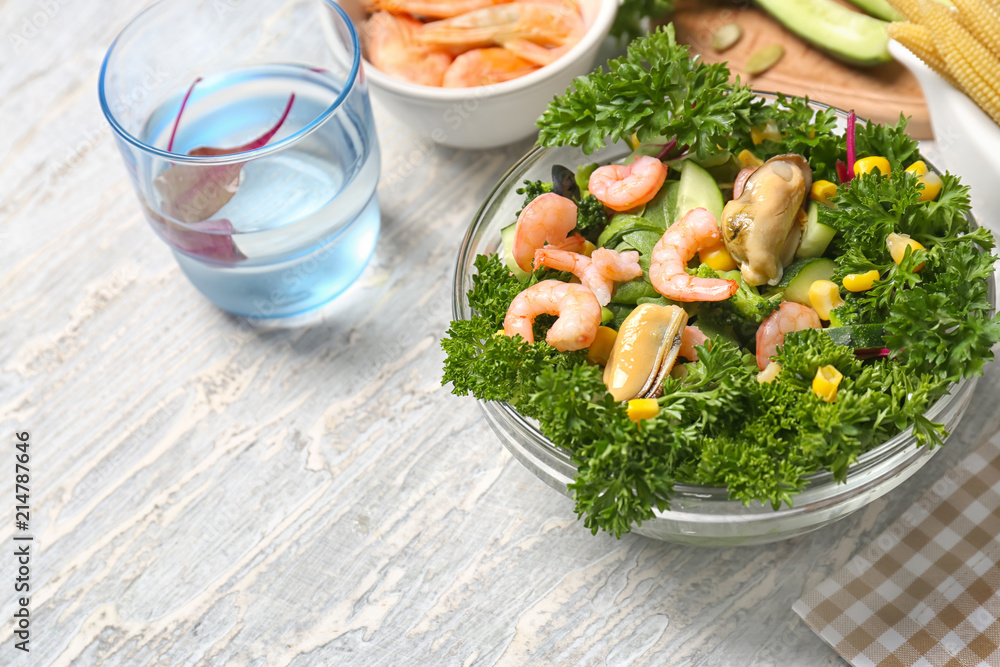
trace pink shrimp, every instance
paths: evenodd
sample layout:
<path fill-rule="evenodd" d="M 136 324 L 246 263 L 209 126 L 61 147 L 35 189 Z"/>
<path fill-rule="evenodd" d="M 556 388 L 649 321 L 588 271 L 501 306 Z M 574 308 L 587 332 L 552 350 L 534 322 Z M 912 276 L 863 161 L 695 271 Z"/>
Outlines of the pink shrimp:
<path fill-rule="evenodd" d="M 691 361 L 698 361 L 698 357 L 695 348 L 696 345 L 703 346 L 711 340 L 696 326 L 692 325 L 687 325 L 682 333 L 681 340 L 681 346 L 677 355 Z"/>
<path fill-rule="evenodd" d="M 545 193 L 528 203 L 518 217 L 514 240 L 511 251 L 513 259 L 522 270 L 531 271 L 535 251 L 548 243 L 564 249 L 582 248 L 583 237 L 577 234 L 569 236 L 577 224 L 577 206 L 573 201 L 554 193 Z"/>
<path fill-rule="evenodd" d="M 406 13 L 436 18 L 447 18 L 501 4 L 512 2 L 514 0 L 367 0 L 365 4 L 373 8 L 398 13 Z"/>
<path fill-rule="evenodd" d="M 417 41 L 415 35 L 422 24 L 414 19 L 402 16 L 396 16 L 387 12 L 378 12 L 369 19 L 367 26 L 367 56 L 374 67 L 391 76 L 417 84 L 432 86 L 441 86 L 446 72 L 452 63 L 452 56 L 446 51 L 439 48 L 428 46 Z"/>
<path fill-rule="evenodd" d="M 621 253 L 611 249 L 599 248 L 594 251 L 592 257 L 547 246 L 535 251 L 534 259 L 536 267 L 543 265 L 561 271 L 569 271 L 579 278 L 582 284 L 591 289 L 602 308 L 610 302 L 615 281 L 628 280 L 641 276 L 642 270 L 638 263 L 639 252 L 629 251 Z"/>
<path fill-rule="evenodd" d="M 777 310 L 765 319 L 758 328 L 756 335 L 756 358 L 759 368 L 763 371 L 767 366 L 771 357 L 776 353 L 777 347 L 783 345 L 786 333 L 811 328 L 822 328 L 820 318 L 814 309 L 794 302 L 783 301 Z"/>
<path fill-rule="evenodd" d="M 629 165 L 606 165 L 598 168 L 591 174 L 588 185 L 589 192 L 613 211 L 625 211 L 646 203 L 655 196 L 665 181 L 667 174 L 667 167 L 658 159 L 648 156 L 641 156 Z"/>
<path fill-rule="evenodd" d="M 587 348 L 594 342 L 601 320 L 601 307 L 592 291 L 584 285 L 553 280 L 546 280 L 535 284 L 518 294 L 509 305 L 504 321 L 504 334 L 511 338 L 518 334 L 529 343 L 534 343 L 532 326 L 535 318 L 542 313 L 559 316 L 547 333 L 546 342 L 557 350 L 568 351 Z"/>
<path fill-rule="evenodd" d="M 442 86 L 446 88 L 471 87 L 489 85 L 518 78 L 539 68 L 536 64 L 519 56 L 506 48 L 477 48 L 456 57 L 443 75 Z"/>
<path fill-rule="evenodd" d="M 670 300 L 687 302 L 700 301 L 719 301 L 727 299 L 738 290 L 737 281 L 692 276 L 685 271 L 686 265 L 700 250 L 720 244 L 721 235 L 714 216 L 703 208 L 696 208 L 687 213 L 679 220 L 670 226 L 654 247 L 650 257 L 649 279 L 655 290 Z"/>

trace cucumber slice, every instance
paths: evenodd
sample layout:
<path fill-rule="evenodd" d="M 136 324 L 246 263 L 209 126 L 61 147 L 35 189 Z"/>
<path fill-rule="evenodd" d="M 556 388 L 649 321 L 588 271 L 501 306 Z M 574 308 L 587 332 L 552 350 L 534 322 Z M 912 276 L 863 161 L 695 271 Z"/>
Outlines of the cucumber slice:
<path fill-rule="evenodd" d="M 815 259 L 805 259 L 794 262 L 785 269 L 782 281 L 776 286 L 775 291 L 782 290 L 784 300 L 790 301 L 811 307 L 809 297 L 809 288 L 815 280 L 829 280 L 833 274 L 836 266 L 832 259 L 824 258 Z"/>
<path fill-rule="evenodd" d="M 850 2 L 871 16 L 887 21 L 905 21 L 906 19 L 901 14 L 891 7 L 886 0 L 850 0 Z"/>
<path fill-rule="evenodd" d="M 620 243 L 625 233 L 633 231 L 659 231 L 661 235 L 664 230 L 641 216 L 621 213 L 613 216 L 610 222 L 600 235 L 597 242 L 597 247 L 615 247 Z"/>
<path fill-rule="evenodd" d="M 841 60 L 860 65 L 873 65 L 892 61 L 888 49 L 887 23 L 852 10 L 832 0 L 758 0 L 759 5 L 792 32 Z"/>
<path fill-rule="evenodd" d="M 823 329 L 835 343 L 857 350 L 879 348 L 885 347 L 885 327 L 881 324 L 860 324 L 855 325 L 827 328 Z"/>
<path fill-rule="evenodd" d="M 501 229 L 502 250 L 502 254 L 501 258 L 505 265 L 518 280 L 524 282 L 531 274 L 523 270 L 518 266 L 512 255 L 512 246 L 514 241 L 516 230 L 516 222 Z"/>
<path fill-rule="evenodd" d="M 721 220 L 724 203 L 721 191 L 717 183 L 710 173 L 694 162 L 688 160 L 683 163 L 677 194 L 676 210 L 671 222 L 678 220 L 684 215 L 695 208 L 706 208 L 717 220 Z"/>
<path fill-rule="evenodd" d="M 836 233 L 835 229 L 818 221 L 819 205 L 816 201 L 811 201 L 808 209 L 807 220 L 802 235 L 799 247 L 796 253 L 796 258 L 812 258 L 822 256 L 830 242 Z"/>

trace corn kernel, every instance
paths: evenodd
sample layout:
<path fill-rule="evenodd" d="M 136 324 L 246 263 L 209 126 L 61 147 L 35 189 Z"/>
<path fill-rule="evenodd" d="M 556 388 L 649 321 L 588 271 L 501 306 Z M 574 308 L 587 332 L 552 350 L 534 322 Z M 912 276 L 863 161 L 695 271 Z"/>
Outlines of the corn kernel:
<path fill-rule="evenodd" d="M 503 329 L 499 329 L 492 335 L 495 337 L 501 336 L 505 336 L 506 334 L 505 330 Z"/>
<path fill-rule="evenodd" d="M 931 201 L 936 199 L 942 188 L 942 180 L 936 173 L 929 173 L 918 178 L 918 180 L 924 184 L 924 188 L 921 192 L 919 201 Z"/>
<path fill-rule="evenodd" d="M 854 174 L 857 175 L 870 173 L 877 168 L 882 176 L 889 176 L 891 171 L 890 164 L 886 158 L 879 156 L 872 156 L 859 159 L 854 164 Z"/>
<path fill-rule="evenodd" d="M 855 292 L 865 291 L 872 288 L 874 284 L 880 277 L 879 272 L 875 269 L 861 274 L 848 274 L 843 280 L 843 285 L 848 291 Z"/>
<path fill-rule="evenodd" d="M 829 204 L 829 199 L 837 194 L 837 185 L 827 180 L 818 180 L 813 182 L 810 195 L 812 199 L 823 204 Z"/>
<path fill-rule="evenodd" d="M 706 264 L 715 271 L 730 271 L 738 268 L 738 265 L 723 244 L 702 250 L 698 253 L 701 263 Z"/>
<path fill-rule="evenodd" d="M 617 334 L 616 330 L 603 326 L 599 326 L 595 340 L 588 349 L 587 358 L 589 362 L 602 366 L 606 365 L 614 344 Z"/>
<path fill-rule="evenodd" d="M 628 401 L 627 414 L 630 420 L 637 423 L 643 420 L 653 418 L 659 414 L 659 406 L 656 399 L 633 399 Z"/>
<path fill-rule="evenodd" d="M 757 380 L 760 383 L 769 383 L 777 379 L 781 370 L 781 365 L 776 361 L 771 360 L 763 370 L 758 373 Z"/>
<path fill-rule="evenodd" d="M 907 247 L 911 248 L 911 253 L 924 248 L 919 242 L 904 234 L 890 233 L 887 237 L 886 242 L 888 249 L 893 260 L 898 265 L 903 261 Z M 924 264 L 920 263 L 914 270 L 919 270 L 923 268 Z"/>
<path fill-rule="evenodd" d="M 640 146 L 640 142 L 638 138 L 637 134 L 631 134 L 626 140 L 632 150 L 636 149 Z"/>
<path fill-rule="evenodd" d="M 751 138 L 754 145 L 758 145 L 765 140 L 780 141 L 782 137 L 774 119 L 768 119 L 764 127 L 760 128 L 755 127 L 751 128 Z"/>
<path fill-rule="evenodd" d="M 833 282 L 829 280 L 816 280 L 810 286 L 808 293 L 810 304 L 817 313 L 821 320 L 829 321 L 831 310 L 843 306 L 845 302 L 840 294 L 839 287 Z"/>
<path fill-rule="evenodd" d="M 830 365 L 818 367 L 815 377 L 812 382 L 812 389 L 814 393 L 827 403 L 835 402 L 838 388 L 843 376 L 834 366 Z"/>
<path fill-rule="evenodd" d="M 596 248 L 595 244 L 594 244 L 587 240 L 584 240 L 583 247 L 580 253 L 590 258 Z"/>
<path fill-rule="evenodd" d="M 919 199 L 921 201 L 931 201 L 935 199 L 940 192 L 942 186 L 942 182 L 939 176 L 929 171 L 925 161 L 919 160 L 908 166 L 905 171 L 913 173 L 917 175 L 919 180 L 924 186 Z"/>
<path fill-rule="evenodd" d="M 764 161 L 748 150 L 744 148 L 737 156 L 738 161 L 742 164 L 744 168 L 757 168 L 763 165 Z"/>

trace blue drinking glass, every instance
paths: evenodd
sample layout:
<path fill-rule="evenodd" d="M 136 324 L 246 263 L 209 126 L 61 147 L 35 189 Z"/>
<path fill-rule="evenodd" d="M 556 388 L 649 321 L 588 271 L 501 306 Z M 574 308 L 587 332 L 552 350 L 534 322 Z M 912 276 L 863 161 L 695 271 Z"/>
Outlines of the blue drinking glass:
<path fill-rule="evenodd" d="M 169 245 L 186 277 L 214 304 L 232 313 L 257 318 L 293 316 L 316 308 L 339 294 L 359 276 L 374 250 L 381 220 L 375 191 L 380 169 L 379 150 L 362 65 L 358 35 L 342 8 L 328 0 L 161 0 L 136 17 L 111 44 L 100 73 L 99 97 L 143 210 L 154 231 Z"/>

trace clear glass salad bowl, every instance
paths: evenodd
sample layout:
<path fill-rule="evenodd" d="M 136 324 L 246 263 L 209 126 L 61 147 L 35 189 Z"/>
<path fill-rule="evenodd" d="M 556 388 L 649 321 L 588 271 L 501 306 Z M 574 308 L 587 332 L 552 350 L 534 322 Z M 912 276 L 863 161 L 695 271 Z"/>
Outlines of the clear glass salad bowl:
<path fill-rule="evenodd" d="M 633 528 L 633 532 L 655 539 L 704 546 L 724 546 L 761 544 L 785 539 L 816 530 L 859 509 L 896 488 L 917 471 L 938 451 L 918 446 L 910 427 L 860 457 L 850 468 L 845 483 L 837 483 L 827 471 L 810 476 L 806 489 L 794 497 L 794 506 L 782 505 L 778 510 L 757 501 L 747 505 L 729 499 L 726 488 L 676 484 L 669 511 L 656 512 L 656 516 Z M 588 157 L 575 147 L 535 148 L 514 165 L 488 195 L 466 234 L 460 250 L 454 280 L 453 319 L 468 319 L 473 315 L 466 296 L 471 287 L 475 256 L 498 252 L 501 228 L 513 222 L 524 198 L 515 191 L 526 180 L 551 180 L 551 166 L 558 163 L 571 168 L 591 162 L 606 163 L 624 157 L 628 151 L 623 146 L 610 146 Z M 535 424 L 504 402 L 479 402 L 490 427 L 513 456 L 549 486 L 569 496 L 567 487 L 577 472 L 570 455 L 540 433 Z M 953 430 L 969 405 L 976 379 L 959 382 L 925 414 L 928 418 Z M 990 281 L 989 298 L 996 309 L 994 282 Z M 846 114 L 838 112 L 842 127 L 846 125 Z"/>

